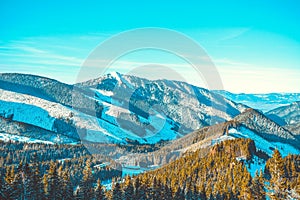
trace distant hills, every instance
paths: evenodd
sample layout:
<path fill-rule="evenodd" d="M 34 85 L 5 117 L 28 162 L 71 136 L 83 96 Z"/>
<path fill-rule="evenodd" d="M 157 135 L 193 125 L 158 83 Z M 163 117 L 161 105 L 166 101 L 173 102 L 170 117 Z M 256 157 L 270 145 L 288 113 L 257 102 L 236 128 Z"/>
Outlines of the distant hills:
<path fill-rule="evenodd" d="M 285 106 L 297 101 L 300 101 L 300 93 L 278 93 L 258 94 L 249 94 L 243 93 L 237 94 L 222 90 L 218 90 L 220 91 L 213 91 L 216 93 L 220 94 L 229 99 L 235 102 L 244 104 L 252 108 L 260 110 L 264 112 L 267 112 L 281 106 Z"/>

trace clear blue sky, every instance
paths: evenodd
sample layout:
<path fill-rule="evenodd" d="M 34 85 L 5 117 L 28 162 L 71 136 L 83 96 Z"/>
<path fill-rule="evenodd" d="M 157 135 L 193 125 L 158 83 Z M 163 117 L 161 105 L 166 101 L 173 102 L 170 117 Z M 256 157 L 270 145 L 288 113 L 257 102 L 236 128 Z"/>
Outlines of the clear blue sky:
<path fill-rule="evenodd" d="M 219 70 L 225 89 L 234 92 L 300 92 L 300 1 L 257 1 L 191 1 L 187 2 L 167 1 L 66 1 L 36 1 L 32 0 L 22 1 L 0 1 L 0 72 L 14 72 L 38 74 L 46 76 L 70 83 L 74 82 L 83 61 L 98 44 L 113 35 L 130 29 L 148 27 L 159 27 L 171 29 L 181 32 L 192 38 L 201 45 L 212 59 Z M 184 66 L 184 64 L 168 55 L 157 52 L 145 52 L 144 54 L 130 55 L 123 58 L 115 64 L 114 69 L 121 71 L 120 66 L 124 67 L 138 63 L 170 63 Z M 196 77 L 189 76 L 192 83 L 196 84 Z M 181 72 L 188 74 L 188 67 Z"/>

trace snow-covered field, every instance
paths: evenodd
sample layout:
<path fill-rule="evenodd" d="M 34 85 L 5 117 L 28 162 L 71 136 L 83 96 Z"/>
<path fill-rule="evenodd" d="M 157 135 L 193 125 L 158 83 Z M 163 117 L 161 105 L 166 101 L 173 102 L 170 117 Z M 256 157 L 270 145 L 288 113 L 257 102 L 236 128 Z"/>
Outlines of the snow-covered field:
<path fill-rule="evenodd" d="M 132 140 L 136 140 L 142 143 L 156 143 L 162 139 L 165 140 L 174 139 L 178 133 L 170 129 L 172 128 L 170 124 L 165 123 L 167 119 L 162 119 L 155 116 L 152 117 L 148 120 L 139 118 L 144 123 L 151 124 L 153 129 L 152 132 L 145 127 L 148 134 L 142 138 L 128 130 L 123 129 L 118 123 L 118 117 L 121 113 L 130 115 L 131 113 L 126 109 L 113 105 L 106 102 L 108 99 L 103 98 L 102 100 L 107 100 L 101 102 L 104 107 L 103 115 L 101 119 L 77 111 L 71 108 L 66 107 L 57 103 L 52 102 L 32 96 L 8 91 L 0 89 L 0 115 L 6 118 L 11 118 L 12 120 L 40 127 L 47 130 L 55 132 L 54 125 L 55 119 L 67 120 L 78 128 L 87 129 L 87 135 L 83 139 L 94 142 L 113 143 L 126 143 L 125 139 L 128 138 Z M 101 92 L 106 95 L 112 95 L 109 93 L 105 92 Z M 160 119 L 161 123 L 156 122 Z"/>
<path fill-rule="evenodd" d="M 35 143 L 39 143 L 50 144 L 54 144 L 53 142 L 42 140 L 31 138 L 23 136 L 13 135 L 5 133 L 0 133 L 0 140 L 5 142 L 12 141 L 18 142 Z"/>

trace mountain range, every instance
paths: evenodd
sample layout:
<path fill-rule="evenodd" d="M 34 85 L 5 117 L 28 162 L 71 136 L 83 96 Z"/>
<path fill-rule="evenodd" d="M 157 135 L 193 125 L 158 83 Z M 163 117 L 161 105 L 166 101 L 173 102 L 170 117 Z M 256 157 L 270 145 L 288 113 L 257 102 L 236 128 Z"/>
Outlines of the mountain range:
<path fill-rule="evenodd" d="M 24 74 L 0 74 L 0 121 L 1 127 L 0 140 L 14 140 L 34 142 L 59 143 L 67 143 L 94 142 L 106 144 L 118 144 L 122 145 L 135 144 L 153 144 L 168 141 L 166 145 L 157 151 L 152 152 L 150 156 L 158 157 L 171 156 L 163 152 L 172 152 L 175 157 L 189 150 L 212 145 L 218 141 L 240 137 L 245 138 L 257 139 L 257 144 L 264 140 L 270 148 L 281 148 L 282 144 L 292 146 L 288 149 L 300 149 L 299 134 L 299 101 L 264 112 L 251 108 L 247 105 L 232 101 L 245 102 L 259 102 L 261 107 L 268 107 L 271 99 L 279 105 L 292 101 L 291 95 L 297 99 L 300 95 L 296 94 L 270 94 L 258 95 L 234 94 L 224 91 L 211 91 L 182 82 L 167 80 L 150 80 L 130 75 L 125 75 L 114 72 L 95 79 L 73 85 L 65 84 L 49 78 Z M 127 155 L 120 160 L 128 160 L 131 155 Z M 152 162 L 152 164 L 162 164 L 166 161 Z M 270 149 L 265 151 L 270 153 Z"/>
<path fill-rule="evenodd" d="M 300 123 L 299 94 L 235 94 L 225 91 L 211 91 L 182 82 L 169 80 L 150 80 L 130 75 L 125 75 L 115 72 L 85 82 L 69 85 L 49 78 L 25 74 L 0 74 L 0 139 L 1 147 L 0 158 L 1 174 L 6 174 L 0 181 L 6 183 L 0 189 L 0 198 L 6 199 L 15 193 L 10 191 L 16 185 L 24 185 L 27 190 L 18 189 L 17 196 L 31 190 L 28 181 L 15 182 L 22 173 L 26 174 L 26 180 L 33 180 L 41 186 L 48 188 L 45 192 L 37 189 L 31 194 L 40 194 L 48 197 L 61 195 L 50 177 L 59 176 L 54 180 L 60 180 L 62 189 L 68 185 L 70 198 L 93 199 L 85 197 L 86 191 L 103 191 L 109 199 L 119 199 L 118 184 L 124 185 L 123 195 L 129 195 L 128 184 L 132 184 L 135 189 L 135 193 L 144 196 L 135 199 L 157 199 L 148 188 L 154 188 L 163 183 L 164 189 L 158 191 L 165 195 L 168 190 L 170 199 L 194 199 L 190 196 L 213 199 L 244 199 L 249 193 L 265 200 L 266 188 L 278 188 L 272 181 L 277 174 L 284 177 L 288 184 L 283 195 L 298 198 L 300 194 L 297 185 L 300 180 Z M 258 170 L 262 170 L 260 192 L 256 193 Z M 222 177 L 229 181 L 229 186 L 225 188 Z M 104 183 L 105 190 L 102 190 L 100 180 Z M 139 175 L 132 178 L 128 176 L 124 179 L 125 175 Z M 98 190 L 94 187 L 96 177 Z M 147 180 L 139 185 L 138 180 Z M 196 184 L 192 186 L 190 176 Z M 266 192 L 273 195 L 273 189 Z M 146 182 L 153 182 L 149 186 Z M 281 171 L 277 171 L 281 165 Z M 48 192 L 52 188 L 53 192 Z"/>
<path fill-rule="evenodd" d="M 164 140 L 173 140 L 200 128 L 229 120 L 244 111 L 247 107 L 229 100 L 218 94 L 213 93 L 206 89 L 193 86 L 183 82 L 164 80 L 151 81 L 133 76 L 111 73 L 97 79 L 74 85 L 69 85 L 47 78 L 22 74 L 0 74 L 1 101 L 0 114 L 2 123 L 14 123 L 16 131 L 1 130 L 12 134 L 18 132 L 22 135 L 31 136 L 36 128 L 44 134 L 36 134 L 36 139 L 47 139 L 49 134 L 55 139 L 59 134 L 62 143 L 67 136 L 71 140 L 81 140 L 109 143 L 126 143 L 130 141 L 137 141 L 141 143 L 154 143 Z"/>

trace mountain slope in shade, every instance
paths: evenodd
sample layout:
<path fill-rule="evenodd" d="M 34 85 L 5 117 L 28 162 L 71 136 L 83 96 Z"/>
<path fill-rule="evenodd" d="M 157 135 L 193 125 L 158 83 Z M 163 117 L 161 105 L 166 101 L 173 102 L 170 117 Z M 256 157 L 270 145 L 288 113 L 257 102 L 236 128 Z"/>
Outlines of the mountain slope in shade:
<path fill-rule="evenodd" d="M 268 116 L 275 115 L 279 117 L 285 121 L 285 125 L 288 124 L 292 124 L 296 123 L 300 121 L 300 101 L 296 102 L 293 102 L 292 104 L 285 106 L 280 107 L 270 111 L 266 113 Z"/>
<path fill-rule="evenodd" d="M 270 111 L 267 113 L 266 113 L 269 118 L 276 120 L 282 123 L 282 125 L 286 127 L 287 129 L 296 134 L 300 134 L 300 101 L 298 101 L 286 106 L 283 106 Z"/>
<path fill-rule="evenodd" d="M 0 140 L 3 141 L 9 141 L 7 140 L 34 143 L 60 143 L 65 144 L 74 143 L 78 143 L 78 140 L 74 138 L 69 137 L 62 134 L 58 134 L 54 132 L 46 130 L 42 128 L 29 124 L 28 124 L 21 122 L 13 121 L 10 119 L 6 119 L 2 117 L 0 117 L 0 128 L 1 126 L 0 135 Z"/>
<path fill-rule="evenodd" d="M 0 116 L 6 119 L 30 125 L 58 134 L 75 139 L 81 139 L 94 142 L 117 143 L 137 142 L 142 143 L 155 143 L 161 140 L 173 140 L 199 128 L 231 119 L 245 109 L 243 105 L 235 103 L 205 89 L 196 87 L 183 82 L 164 80 L 152 81 L 132 76 L 122 75 L 118 73 L 112 73 L 99 78 L 75 85 L 69 85 L 50 79 L 38 76 L 19 74 L 0 74 Z"/>
<path fill-rule="evenodd" d="M 241 103 L 255 109 L 260 110 L 264 112 L 267 112 L 278 107 L 288 105 L 296 101 L 300 101 L 300 93 L 277 93 L 257 94 L 249 94 L 243 93 L 237 94 L 222 90 L 218 90 L 213 92 L 220 94 L 229 99 L 235 102 L 240 103 Z"/>
<path fill-rule="evenodd" d="M 294 124 L 290 124 L 285 126 L 286 130 L 287 129 L 296 135 L 297 135 L 297 136 L 300 140 L 300 123 L 296 123 Z"/>
<path fill-rule="evenodd" d="M 0 89 L 3 91 L 8 91 L 13 92 L 19 95 L 28 95 L 40 99 L 45 100 L 51 103 L 55 103 L 60 104 L 66 107 L 72 108 L 73 107 L 87 114 L 95 113 L 95 101 L 92 99 L 94 94 L 93 92 L 92 94 L 73 85 L 66 84 L 49 78 L 33 75 L 28 74 L 8 73 L 0 73 Z M 90 111 L 89 108 L 94 108 Z"/>
<path fill-rule="evenodd" d="M 202 128 L 181 138 L 171 142 L 157 151 L 145 154 L 133 154 L 124 156 L 119 159 L 119 162 L 129 164 L 141 162 L 150 165 L 164 165 L 189 152 L 193 152 L 200 149 L 209 149 L 217 143 L 226 140 L 233 140 L 237 138 L 247 138 L 252 139 L 259 150 L 270 156 L 271 156 L 274 149 L 278 149 L 283 155 L 287 155 L 291 153 L 296 154 L 300 154 L 300 141 L 294 135 L 266 117 L 265 115 L 253 109 L 249 109 L 244 112 L 234 118 L 234 119 L 224 123 Z"/>
<path fill-rule="evenodd" d="M 25 94 L 33 96 L 50 101 L 70 106 L 72 105 L 72 98 L 73 86 L 66 84 L 60 82 L 53 79 L 27 74 L 7 73 L 3 73 L 5 74 L 0 74 L 0 88 L 4 90 Z"/>
<path fill-rule="evenodd" d="M 258 133 L 264 138 L 275 142 L 290 142 L 291 144 L 300 145 L 294 135 L 290 132 L 273 121 L 269 119 L 263 114 L 253 109 L 248 109 L 247 111 L 238 116 L 234 118 L 233 123 L 236 122 L 242 125 L 251 130 L 253 130 Z"/>

